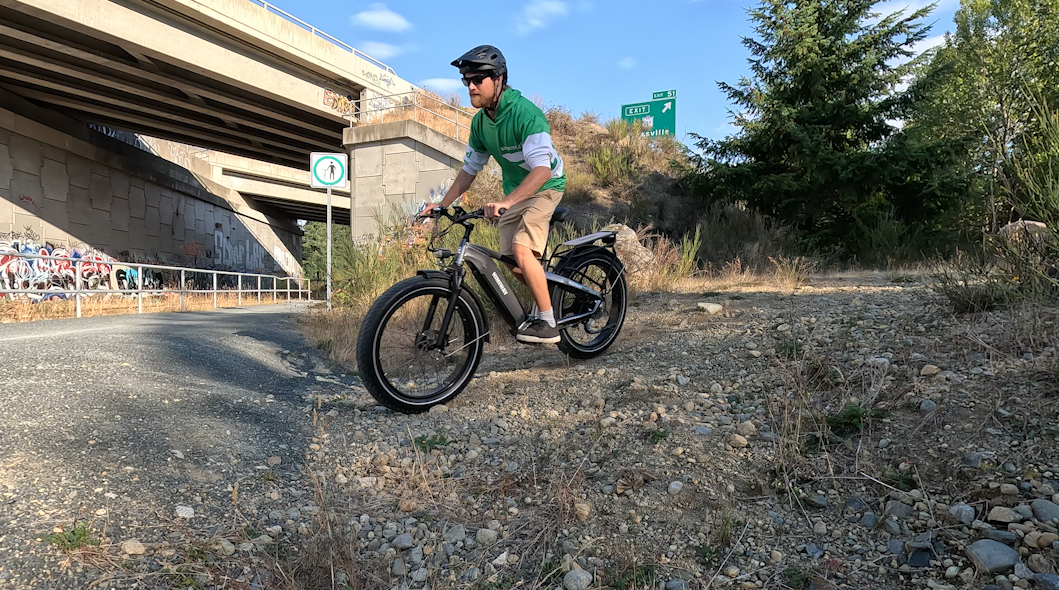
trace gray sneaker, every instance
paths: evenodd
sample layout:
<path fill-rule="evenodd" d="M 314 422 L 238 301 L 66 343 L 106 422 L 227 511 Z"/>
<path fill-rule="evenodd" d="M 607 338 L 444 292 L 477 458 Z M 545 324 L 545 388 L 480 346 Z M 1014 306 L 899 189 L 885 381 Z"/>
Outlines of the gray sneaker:
<path fill-rule="evenodd" d="M 549 326 L 545 321 L 538 318 L 534 318 L 525 327 L 517 332 L 516 340 L 527 343 L 556 343 L 560 342 L 560 338 L 558 328 Z"/>

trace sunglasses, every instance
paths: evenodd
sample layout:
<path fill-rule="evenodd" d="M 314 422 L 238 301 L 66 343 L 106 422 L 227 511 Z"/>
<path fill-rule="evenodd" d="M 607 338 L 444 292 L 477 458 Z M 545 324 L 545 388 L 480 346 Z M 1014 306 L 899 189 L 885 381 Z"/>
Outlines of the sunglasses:
<path fill-rule="evenodd" d="M 472 84 L 476 86 L 481 86 L 484 80 L 493 78 L 491 75 L 474 75 L 476 76 L 464 77 L 462 78 L 462 82 L 465 87 L 468 87 Z"/>

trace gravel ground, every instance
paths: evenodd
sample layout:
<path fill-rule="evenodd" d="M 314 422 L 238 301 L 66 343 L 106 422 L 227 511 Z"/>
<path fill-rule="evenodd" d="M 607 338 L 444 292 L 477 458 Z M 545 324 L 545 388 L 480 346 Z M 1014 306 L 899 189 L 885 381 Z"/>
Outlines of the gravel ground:
<path fill-rule="evenodd" d="M 307 389 L 345 388 L 320 352 L 308 348 L 292 318 L 305 312 L 302 305 L 279 305 L 198 313 L 86 318 L 3 326 L 0 330 L 0 579 L 1 588 L 79 588 L 124 566 L 130 575 L 109 587 L 143 586 L 178 584 L 183 579 L 210 579 L 205 567 L 176 572 L 192 545 L 218 545 L 227 536 L 235 546 L 246 540 L 245 530 L 266 505 L 287 508 L 297 503 L 297 496 L 311 490 L 300 471 L 311 441 L 311 422 L 305 419 L 303 397 Z M 88 544 L 71 554 L 59 550 L 51 536 L 65 533 L 72 545 Z M 233 579 L 254 579 L 254 571 L 244 575 L 241 562 Z"/>
<path fill-rule="evenodd" d="M 24 360 L 3 364 L 0 386 L 5 393 L 0 485 L 7 487 L 1 522 L 16 522 L 0 539 L 0 578 L 10 587 L 60 587 L 62 579 L 107 581 L 108 587 L 365 588 L 707 589 L 712 588 L 1055 588 L 1059 539 L 1059 383 L 1054 314 L 1038 310 L 1031 330 L 1018 314 L 953 317 L 916 276 L 853 275 L 818 277 L 792 293 L 748 283 L 713 292 L 636 295 L 622 337 L 606 355 L 588 362 L 569 361 L 553 347 L 530 347 L 507 341 L 491 344 L 475 381 L 451 404 L 414 417 L 389 412 L 294 334 L 286 316 L 235 312 L 229 325 L 193 338 L 190 327 L 160 331 L 161 317 L 148 328 L 69 334 L 91 360 L 49 361 L 48 346 L 23 346 Z M 79 513 L 105 541 L 100 547 L 63 551 L 45 540 L 55 525 L 69 529 Z M 192 519 L 177 517 L 176 506 L 195 508 Z M 184 403 L 176 423 L 162 412 Z"/>

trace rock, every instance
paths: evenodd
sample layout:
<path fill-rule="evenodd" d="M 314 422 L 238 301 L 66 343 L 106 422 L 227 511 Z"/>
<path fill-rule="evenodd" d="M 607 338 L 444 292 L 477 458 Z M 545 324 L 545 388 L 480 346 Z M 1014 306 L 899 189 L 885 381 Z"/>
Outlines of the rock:
<path fill-rule="evenodd" d="M 410 577 L 413 582 L 424 582 L 428 578 L 429 574 L 429 569 L 421 567 L 412 573 Z"/>
<path fill-rule="evenodd" d="M 1019 562 L 1019 553 L 1011 547 L 999 542 L 988 539 L 983 539 L 974 542 L 965 548 L 967 554 L 979 569 L 992 574 L 1013 570 L 1015 564 Z"/>
<path fill-rule="evenodd" d="M 956 578 L 959 574 L 960 570 L 959 566 L 954 565 L 947 568 L 945 572 L 945 577 L 948 579 L 952 579 Z"/>
<path fill-rule="evenodd" d="M 713 431 L 709 428 L 704 426 L 698 426 L 695 430 L 696 435 L 697 434 L 704 435 L 708 435 Z"/>
<path fill-rule="evenodd" d="M 888 533 L 892 536 L 899 536 L 902 532 L 901 526 L 896 522 L 888 519 L 883 521 L 882 527 L 884 531 Z"/>
<path fill-rule="evenodd" d="M 926 377 L 932 377 L 936 375 L 941 372 L 940 368 L 932 364 L 928 364 L 923 367 L 920 372 L 920 375 Z"/>
<path fill-rule="evenodd" d="M 481 574 L 480 570 L 476 567 L 471 566 L 461 577 L 461 580 L 468 582 L 474 582 L 479 578 Z"/>
<path fill-rule="evenodd" d="M 926 399 L 921 402 L 920 407 L 920 411 L 924 413 L 928 413 L 933 412 L 937 409 L 936 403 L 930 399 Z"/>
<path fill-rule="evenodd" d="M 467 536 L 465 528 L 461 525 L 454 525 L 445 530 L 443 537 L 446 542 L 453 544 L 464 540 Z"/>
<path fill-rule="evenodd" d="M 969 525 L 975 520 L 975 510 L 969 505 L 962 503 L 951 505 L 948 511 L 949 514 L 955 522 L 960 524 Z"/>
<path fill-rule="evenodd" d="M 715 382 L 711 384 L 710 389 L 710 393 L 713 394 L 720 394 L 723 392 L 723 388 L 720 384 Z"/>
<path fill-rule="evenodd" d="M 213 546 L 217 551 L 226 556 L 230 556 L 234 554 L 236 550 L 236 546 L 226 539 L 221 538 L 216 541 Z"/>
<path fill-rule="evenodd" d="M 1019 491 L 1017 486 L 1013 484 L 1005 483 L 1000 485 L 1000 490 L 1001 494 L 1014 496 L 1019 495 Z"/>
<path fill-rule="evenodd" d="M 1024 539 L 1024 542 L 1028 545 L 1042 549 L 1047 549 L 1051 547 L 1052 543 L 1059 541 L 1059 535 L 1053 533 L 1034 531 L 1035 532 L 1028 533 Z"/>
<path fill-rule="evenodd" d="M 476 540 L 479 545 L 484 546 L 491 546 L 496 542 L 499 536 L 499 532 L 486 528 L 479 528 L 476 534 Z"/>
<path fill-rule="evenodd" d="M 747 447 L 749 443 L 745 437 L 737 433 L 733 433 L 730 438 L 729 444 L 734 448 L 743 448 Z"/>
<path fill-rule="evenodd" d="M 679 386 L 685 386 L 689 384 L 691 379 L 682 375 L 677 375 L 676 380 Z"/>
<path fill-rule="evenodd" d="M 617 233 L 614 247 L 620 260 L 624 263 L 627 273 L 634 274 L 651 266 L 655 260 L 655 255 L 651 250 L 640 243 L 636 231 L 624 224 L 613 224 L 603 227 L 601 231 L 613 231 Z"/>
<path fill-rule="evenodd" d="M 1041 554 L 1035 553 L 1028 556 L 1027 563 L 1031 571 L 1038 574 L 1045 573 L 1055 573 L 1054 568 L 1051 562 Z"/>
<path fill-rule="evenodd" d="M 889 359 L 885 357 L 873 357 L 866 362 L 871 366 L 877 368 L 883 371 L 888 371 L 891 365 L 891 363 Z"/>
<path fill-rule="evenodd" d="M 747 438 L 755 436 L 757 433 L 757 429 L 753 423 L 749 421 L 745 421 L 738 424 L 736 428 L 737 433 Z"/>
<path fill-rule="evenodd" d="M 706 312 L 711 315 L 715 315 L 723 311 L 723 306 L 715 303 L 705 302 L 700 302 L 696 305 L 698 309 Z"/>
<path fill-rule="evenodd" d="M 587 590 L 591 585 L 593 581 L 593 577 L 590 572 L 580 569 L 573 569 L 566 574 L 563 579 L 563 587 L 567 590 Z"/>
<path fill-rule="evenodd" d="M 422 547 L 416 546 L 411 549 L 408 554 L 408 561 L 413 564 L 417 565 L 421 564 L 424 558 L 424 552 Z"/>
<path fill-rule="evenodd" d="M 814 534 L 819 535 L 823 535 L 827 533 L 827 526 L 823 521 L 819 521 L 814 524 L 813 530 Z"/>
<path fill-rule="evenodd" d="M 866 512 L 859 521 L 861 525 L 870 530 L 875 528 L 878 524 L 878 517 L 872 512 Z"/>
<path fill-rule="evenodd" d="M 726 577 L 731 578 L 735 578 L 739 576 L 741 570 L 737 566 L 733 565 L 729 565 L 724 569 L 723 573 Z"/>
<path fill-rule="evenodd" d="M 683 487 L 683 483 L 679 481 L 674 481 L 669 484 L 667 491 L 670 495 L 675 495 L 679 494 Z"/>
<path fill-rule="evenodd" d="M 806 544 L 805 549 L 806 553 L 813 559 L 819 559 L 824 555 L 824 551 L 818 547 L 814 544 Z"/>
<path fill-rule="evenodd" d="M 576 503 L 574 506 L 574 512 L 576 520 L 581 521 L 586 521 L 589 517 L 591 510 L 590 504 L 584 503 Z"/>
<path fill-rule="evenodd" d="M 1038 588 L 1042 590 L 1059 590 L 1059 577 L 1054 574 L 1037 574 L 1034 578 Z"/>
<path fill-rule="evenodd" d="M 131 555 L 143 555 L 146 550 L 143 544 L 137 539 L 129 539 L 121 543 L 121 551 L 126 554 Z"/>
<path fill-rule="evenodd" d="M 1034 516 L 1039 520 L 1043 522 L 1050 522 L 1054 519 L 1059 519 L 1059 505 L 1048 500 L 1042 499 L 1036 499 L 1031 502 L 1031 506 Z"/>
<path fill-rule="evenodd" d="M 415 545 L 414 538 L 407 532 L 401 534 L 394 538 L 391 544 L 395 549 L 402 550 L 409 549 Z"/>
<path fill-rule="evenodd" d="M 928 567 L 933 554 L 931 551 L 918 550 L 909 554 L 907 561 L 909 566 L 912 567 L 921 568 Z"/>
<path fill-rule="evenodd" d="M 449 408 L 444 404 L 440 404 L 433 406 L 429 409 L 429 413 L 434 414 L 439 414 L 448 412 Z"/>
<path fill-rule="evenodd" d="M 676 578 L 668 581 L 665 585 L 665 590 L 688 590 L 688 585 L 686 581 L 680 578 Z"/>
<path fill-rule="evenodd" d="M 509 563 L 508 559 L 509 555 L 509 551 L 504 551 L 491 562 L 493 566 L 500 567 L 506 567 Z"/>
<path fill-rule="evenodd" d="M 783 553 L 777 550 L 772 550 L 770 553 L 770 558 L 773 563 L 778 563 L 782 561 L 784 556 Z"/>
<path fill-rule="evenodd" d="M 411 512 L 415 511 L 418 507 L 416 500 L 405 499 L 400 501 L 399 506 L 399 510 L 403 512 Z"/>
<path fill-rule="evenodd" d="M 878 448 L 883 449 L 887 448 L 891 443 L 890 439 L 885 438 L 881 438 L 878 442 Z"/>
<path fill-rule="evenodd" d="M 1013 509 L 1002 506 L 995 506 L 990 512 L 987 517 L 987 521 L 1008 524 L 1006 523 L 1018 522 L 1022 520 L 1021 515 Z"/>
<path fill-rule="evenodd" d="M 826 508 L 828 505 L 828 501 L 826 497 L 819 495 L 811 495 L 806 498 L 806 503 L 810 506 L 817 508 Z"/>
<path fill-rule="evenodd" d="M 189 519 L 194 517 L 195 513 L 194 509 L 190 507 L 184 506 L 177 506 L 175 509 L 175 513 L 178 518 Z"/>
<path fill-rule="evenodd" d="M 984 536 L 989 539 L 1009 545 L 1014 545 L 1018 539 L 1018 537 L 1016 533 L 1008 531 L 1003 531 L 995 529 L 991 529 L 984 532 Z"/>
<path fill-rule="evenodd" d="M 970 453 L 963 455 L 962 460 L 963 464 L 975 468 L 979 468 L 981 464 L 982 460 L 982 455 L 978 453 Z"/>
<path fill-rule="evenodd" d="M 393 563 L 391 567 L 391 571 L 392 575 L 400 577 L 406 576 L 408 574 L 408 570 L 407 566 L 405 562 L 402 558 L 396 558 Z"/>
<path fill-rule="evenodd" d="M 884 513 L 885 516 L 894 516 L 900 519 L 907 519 L 915 512 L 913 507 L 896 500 L 891 500 L 887 502 Z"/>

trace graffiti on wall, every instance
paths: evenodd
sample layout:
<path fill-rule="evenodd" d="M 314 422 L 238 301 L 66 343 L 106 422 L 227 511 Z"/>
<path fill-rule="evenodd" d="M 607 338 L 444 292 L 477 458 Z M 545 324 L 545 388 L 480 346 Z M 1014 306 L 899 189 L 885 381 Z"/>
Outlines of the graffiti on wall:
<path fill-rule="evenodd" d="M 0 288 L 10 290 L 40 290 L 41 292 L 26 294 L 6 294 L 8 298 L 37 301 L 67 298 L 66 291 L 78 288 L 78 270 L 80 266 L 80 288 L 87 290 L 130 289 L 137 284 L 136 270 L 123 265 L 117 260 L 95 249 L 65 248 L 38 244 L 34 241 L 9 241 L 0 239 Z M 37 259 L 25 258 L 17 255 L 53 256 L 61 259 Z M 0 295 L 1 300 L 5 294 Z"/>
<path fill-rule="evenodd" d="M 23 231 L 14 230 L 10 232 L 0 232 L 0 242 L 36 242 L 40 240 L 40 235 L 30 227 L 26 226 Z"/>
<path fill-rule="evenodd" d="M 213 259 L 215 264 L 223 264 L 231 266 L 257 270 L 264 269 L 264 261 L 265 249 L 258 243 L 248 239 L 241 243 L 237 241 L 234 245 L 230 238 L 225 235 L 219 228 L 214 234 L 214 242 Z"/>
<path fill-rule="evenodd" d="M 323 104 L 347 116 L 355 116 L 356 106 L 354 102 L 343 96 L 329 89 L 324 88 Z"/>

